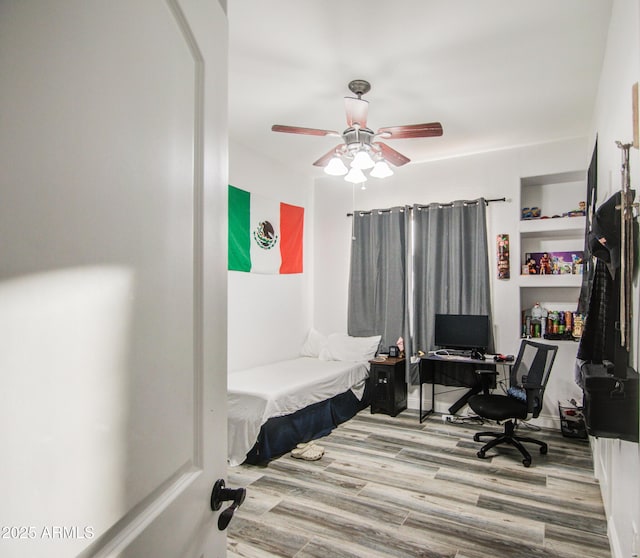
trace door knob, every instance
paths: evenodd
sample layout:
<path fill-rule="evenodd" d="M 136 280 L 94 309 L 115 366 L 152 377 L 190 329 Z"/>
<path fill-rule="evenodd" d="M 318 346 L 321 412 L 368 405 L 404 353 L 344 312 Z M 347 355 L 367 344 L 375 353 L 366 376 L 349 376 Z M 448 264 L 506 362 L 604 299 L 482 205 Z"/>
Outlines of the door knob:
<path fill-rule="evenodd" d="M 226 529 L 230 522 L 236 509 L 244 502 L 246 495 L 246 488 L 229 489 L 225 487 L 225 482 L 222 478 L 215 482 L 211 496 L 211 510 L 218 511 L 221 507 L 223 502 L 228 501 L 233 502 L 229 507 L 222 511 L 218 519 L 218 527 L 220 531 Z"/>

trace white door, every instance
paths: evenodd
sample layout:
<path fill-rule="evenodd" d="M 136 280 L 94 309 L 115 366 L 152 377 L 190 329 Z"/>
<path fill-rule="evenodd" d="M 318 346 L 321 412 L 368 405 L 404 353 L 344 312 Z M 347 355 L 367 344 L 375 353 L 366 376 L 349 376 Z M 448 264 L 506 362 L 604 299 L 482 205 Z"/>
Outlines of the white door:
<path fill-rule="evenodd" d="M 139 557 L 225 557 L 225 534 L 219 531 L 208 500 L 215 480 L 226 475 L 226 365 L 227 21 L 218 0 L 0 0 L 0 480 L 0 557 L 128 556 Z"/>

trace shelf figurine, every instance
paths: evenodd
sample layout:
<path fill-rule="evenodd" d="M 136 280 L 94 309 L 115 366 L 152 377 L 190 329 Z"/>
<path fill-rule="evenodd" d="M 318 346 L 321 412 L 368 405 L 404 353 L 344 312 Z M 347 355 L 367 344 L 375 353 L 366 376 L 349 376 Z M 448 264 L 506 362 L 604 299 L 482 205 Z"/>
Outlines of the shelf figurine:
<path fill-rule="evenodd" d="M 568 214 L 569 217 L 580 216 L 585 216 L 586 214 L 586 204 L 584 201 L 580 201 L 578 205 L 578 209 L 576 210 L 569 211 Z"/>
<path fill-rule="evenodd" d="M 552 274 L 551 261 L 547 252 L 546 252 L 541 255 L 539 263 L 540 267 L 540 274 L 543 275 L 548 274 L 548 275 Z"/>

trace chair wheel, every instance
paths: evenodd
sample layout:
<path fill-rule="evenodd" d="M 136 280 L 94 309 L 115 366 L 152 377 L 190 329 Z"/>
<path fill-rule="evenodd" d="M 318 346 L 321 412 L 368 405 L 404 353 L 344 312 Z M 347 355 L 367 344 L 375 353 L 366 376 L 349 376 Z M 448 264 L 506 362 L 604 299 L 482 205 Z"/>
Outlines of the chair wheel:
<path fill-rule="evenodd" d="M 479 450 L 477 453 L 477 457 L 484 459 L 485 457 L 485 451 L 483 450 Z"/>
<path fill-rule="evenodd" d="M 531 459 L 524 458 L 523 461 L 522 460 L 524 466 L 528 468 L 531 464 Z"/>
<path fill-rule="evenodd" d="M 548 447 L 541 446 L 540 449 L 540 454 L 544 454 L 543 455 L 548 453 Z"/>

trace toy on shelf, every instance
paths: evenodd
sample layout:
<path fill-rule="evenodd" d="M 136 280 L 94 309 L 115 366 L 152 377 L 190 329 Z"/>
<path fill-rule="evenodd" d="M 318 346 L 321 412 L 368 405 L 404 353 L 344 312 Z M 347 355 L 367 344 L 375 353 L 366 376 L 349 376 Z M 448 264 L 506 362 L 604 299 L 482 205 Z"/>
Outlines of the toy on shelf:
<path fill-rule="evenodd" d="M 583 251 L 540 252 L 525 253 L 525 263 L 522 267 L 522 274 L 527 275 L 555 275 L 582 274 L 583 268 Z"/>
<path fill-rule="evenodd" d="M 577 210 L 575 210 L 569 211 L 567 215 L 570 217 L 579 216 L 585 216 L 586 214 L 586 202 L 582 201 L 578 203 L 579 207 Z"/>
<path fill-rule="evenodd" d="M 526 207 L 527 208 L 522 208 L 522 219 L 525 220 L 540 218 L 541 212 L 540 208 L 538 207 L 534 207 L 530 208 Z"/>
<path fill-rule="evenodd" d="M 577 340 L 581 338 L 585 317 L 575 311 L 563 310 L 548 310 L 542 307 L 538 302 L 533 307 L 522 312 L 522 325 L 521 338 L 542 338 L 550 340 Z"/>
<path fill-rule="evenodd" d="M 541 211 L 539 207 L 526 207 L 522 208 L 521 217 L 522 220 L 542 219 L 557 218 L 567 217 L 584 216 L 586 215 L 586 203 L 582 201 L 578 203 L 578 209 L 574 209 L 560 214 L 554 214 L 550 216 L 545 215 L 541 215 Z"/>

